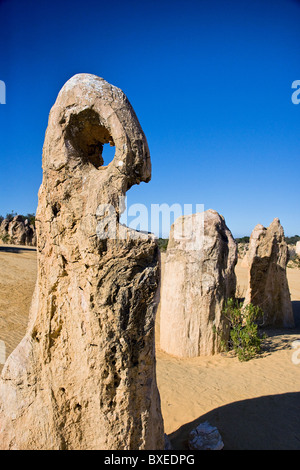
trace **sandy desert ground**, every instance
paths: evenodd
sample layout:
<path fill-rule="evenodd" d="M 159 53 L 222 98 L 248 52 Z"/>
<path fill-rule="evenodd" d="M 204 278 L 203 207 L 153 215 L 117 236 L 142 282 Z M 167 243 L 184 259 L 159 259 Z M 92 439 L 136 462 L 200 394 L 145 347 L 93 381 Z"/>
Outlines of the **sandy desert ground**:
<path fill-rule="evenodd" d="M 227 354 L 183 360 L 167 355 L 159 349 L 159 309 L 157 316 L 156 328 L 157 348 L 157 377 L 161 398 L 165 429 L 175 449 L 186 449 L 188 434 L 198 423 L 208 420 L 212 425 L 217 426 L 222 436 L 226 449 L 300 449 L 300 366 L 292 362 L 292 355 L 295 351 L 291 346 L 292 342 L 300 339 L 300 270 L 288 269 L 288 276 L 297 327 L 291 330 L 269 330 L 263 353 L 257 358 L 245 363 L 239 362 L 237 358 Z M 0 245 L 0 340 L 6 341 L 7 355 L 11 353 L 23 336 L 26 328 L 29 308 L 36 278 L 36 251 L 31 248 Z M 247 281 L 247 270 L 239 262 L 236 270 L 240 291 L 244 291 Z M 165 255 L 161 255 L 163 263 Z"/>

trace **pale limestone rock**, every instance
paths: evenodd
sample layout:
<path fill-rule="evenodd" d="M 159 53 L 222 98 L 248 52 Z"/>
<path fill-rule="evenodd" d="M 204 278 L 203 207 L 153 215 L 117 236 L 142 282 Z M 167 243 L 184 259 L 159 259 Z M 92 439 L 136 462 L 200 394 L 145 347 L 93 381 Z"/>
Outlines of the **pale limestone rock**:
<path fill-rule="evenodd" d="M 261 308 L 264 313 L 264 326 L 287 327 L 293 327 L 294 323 L 293 312 L 286 272 L 286 268 L 288 260 L 288 247 L 285 241 L 284 232 L 279 220 L 276 217 L 267 229 L 260 224 L 255 227 L 251 235 L 250 239 L 248 259 L 249 269 L 248 287 L 245 299 L 245 305 L 251 303 Z"/>
<path fill-rule="evenodd" d="M 34 227 L 30 225 L 28 219 L 24 220 L 22 216 L 15 216 L 9 225 L 8 230 L 8 234 L 10 238 L 10 243 L 18 245 L 24 245 L 33 246 L 35 243 L 35 231 Z"/>
<path fill-rule="evenodd" d="M 2 220 L 0 227 L 0 235 L 1 237 L 6 235 L 8 232 L 9 224 L 9 220 L 5 218 L 6 219 Z"/>
<path fill-rule="evenodd" d="M 238 252 L 239 252 L 238 256 L 241 260 L 241 265 L 243 268 L 247 268 L 248 266 L 248 259 L 249 243 L 239 243 L 238 246 Z"/>
<path fill-rule="evenodd" d="M 156 376 L 154 337 L 154 323 L 160 272 L 158 248 L 153 236 L 140 234 L 119 225 L 118 197 L 122 195 L 133 185 L 142 181 L 149 182 L 151 175 L 150 156 L 146 139 L 135 114 L 124 93 L 104 80 L 93 75 L 79 74 L 70 79 L 61 90 L 50 113 L 43 151 L 43 180 L 39 193 L 39 201 L 36 219 L 38 244 L 38 277 L 26 336 L 8 359 L 4 367 L 0 384 L 0 449 L 164 449 L 164 434 Z M 114 160 L 107 167 L 103 167 L 102 149 L 105 142 L 111 142 L 116 148 Z M 114 224 L 122 232 L 123 240 L 106 238 Z"/>
<path fill-rule="evenodd" d="M 241 266 L 244 267 L 248 267 L 248 255 L 249 243 L 238 243 L 238 258 L 241 259 Z"/>
<path fill-rule="evenodd" d="M 241 243 L 241 242 L 237 244 L 238 250 L 238 258 L 240 259 L 244 259 L 244 258 L 247 254 L 249 246 L 249 243 Z"/>
<path fill-rule="evenodd" d="M 299 240 L 296 244 L 296 246 L 295 250 L 298 257 L 300 258 L 300 242 Z"/>
<path fill-rule="evenodd" d="M 29 223 L 28 219 L 24 220 L 23 216 L 17 215 L 12 220 L 4 219 L 1 224 L 0 229 L 0 238 L 7 241 L 6 243 L 17 245 L 21 245 L 36 246 L 36 237 L 35 228 Z"/>
<path fill-rule="evenodd" d="M 211 355 L 220 351 L 220 336 L 215 333 L 215 327 L 225 340 L 228 336 L 228 325 L 222 314 L 225 301 L 235 295 L 236 284 L 235 267 L 237 260 L 237 247 L 231 233 L 227 227 L 224 218 L 215 211 L 209 210 L 205 212 L 178 218 L 172 226 L 166 257 L 165 268 L 161 297 L 160 340 L 160 348 L 170 354 L 181 357 L 194 357 L 202 355 Z M 183 223 L 186 231 L 186 239 L 180 239 L 180 229 Z"/>

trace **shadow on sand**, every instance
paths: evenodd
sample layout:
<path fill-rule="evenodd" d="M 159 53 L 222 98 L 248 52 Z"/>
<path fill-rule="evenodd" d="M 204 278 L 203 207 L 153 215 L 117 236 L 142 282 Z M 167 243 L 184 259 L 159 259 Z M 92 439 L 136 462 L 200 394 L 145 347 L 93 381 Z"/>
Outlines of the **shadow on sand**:
<path fill-rule="evenodd" d="M 299 329 L 300 329 L 300 301 L 292 301 L 295 324 L 295 327 Z"/>
<path fill-rule="evenodd" d="M 222 437 L 224 444 L 224 450 L 300 450 L 300 429 L 299 425 L 300 415 L 300 393 L 285 393 L 287 394 L 265 396 L 236 402 L 229 404 L 213 410 L 200 417 L 196 420 L 184 425 L 169 436 L 172 446 L 174 450 L 188 450 L 187 444 L 190 431 L 202 422 L 207 421 L 212 425 L 217 427 Z M 300 368 L 295 371 L 295 380 L 299 379 Z"/>
<path fill-rule="evenodd" d="M 275 328 L 269 327 L 262 330 L 266 335 L 266 337 L 262 345 L 262 350 L 261 357 L 276 351 L 284 349 L 291 349 L 291 342 L 295 340 L 300 334 L 300 301 L 292 301 L 293 311 L 294 315 L 295 327 L 293 328 Z M 299 384 L 300 386 L 300 379 Z"/>
<path fill-rule="evenodd" d="M 4 245 L 0 245 L 0 252 L 4 252 L 13 253 L 17 254 L 25 251 L 32 251 L 30 252 L 36 251 L 36 248 L 34 247 L 28 247 L 9 245 L 11 246 Z"/>
<path fill-rule="evenodd" d="M 188 450 L 188 440 L 189 434 L 198 424 L 207 421 L 212 425 L 218 427 L 224 443 L 224 450 L 300 450 L 300 392 L 264 396 L 235 402 L 215 409 L 193 421 L 182 426 L 176 431 L 169 435 L 173 450 Z M 295 323 L 295 328 L 287 329 L 264 329 L 267 335 L 261 357 L 274 351 L 291 347 L 291 341 L 300 334 L 300 301 L 292 301 Z M 295 366 L 295 384 L 300 384 L 300 365 Z"/>

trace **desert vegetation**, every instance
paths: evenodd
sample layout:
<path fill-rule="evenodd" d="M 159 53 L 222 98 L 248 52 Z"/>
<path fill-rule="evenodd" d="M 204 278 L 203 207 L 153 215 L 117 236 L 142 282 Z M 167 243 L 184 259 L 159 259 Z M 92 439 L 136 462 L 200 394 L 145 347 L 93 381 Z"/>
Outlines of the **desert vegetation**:
<path fill-rule="evenodd" d="M 228 321 L 229 335 L 229 339 L 226 340 L 221 336 L 221 342 L 223 350 L 227 352 L 232 351 L 234 352 L 240 361 L 247 361 L 257 356 L 261 352 L 262 342 L 266 337 L 260 328 L 263 324 L 264 313 L 259 307 L 252 304 L 245 305 L 236 298 L 230 298 L 225 304 L 223 311 L 223 317 Z M 220 332 L 215 329 L 216 334 L 220 335 Z"/>

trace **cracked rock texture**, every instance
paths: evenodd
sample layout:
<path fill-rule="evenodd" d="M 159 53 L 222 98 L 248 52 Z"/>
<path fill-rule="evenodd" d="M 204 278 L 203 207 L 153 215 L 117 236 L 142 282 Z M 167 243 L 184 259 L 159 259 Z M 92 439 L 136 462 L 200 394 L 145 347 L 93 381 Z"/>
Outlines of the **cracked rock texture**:
<path fill-rule="evenodd" d="M 161 301 L 160 334 L 160 347 L 167 353 L 181 357 L 194 357 L 204 355 L 212 355 L 220 351 L 220 336 L 215 333 L 215 327 L 226 341 L 228 334 L 228 325 L 222 314 L 225 301 L 235 295 L 236 283 L 235 266 L 237 262 L 237 246 L 223 218 L 215 211 L 209 210 L 203 213 L 180 217 L 176 220 L 171 229 L 165 264 L 165 271 L 162 288 Z M 184 227 L 184 233 L 180 230 Z"/>
<path fill-rule="evenodd" d="M 278 218 L 275 218 L 268 228 L 266 228 L 259 224 L 254 228 L 250 238 L 248 257 L 249 274 L 248 279 L 248 287 L 245 299 L 245 304 L 251 303 L 261 308 L 264 313 L 264 326 L 285 327 L 293 327 L 294 323 L 293 312 L 286 272 L 286 268 L 289 257 L 288 246 L 285 240 L 283 227 L 282 227 Z"/>
<path fill-rule="evenodd" d="M 0 242 L 2 238 L 5 243 L 21 245 L 36 246 L 36 234 L 35 227 L 29 223 L 29 219 L 24 219 L 24 217 L 17 215 L 12 220 L 4 219 L 0 226 Z"/>
<path fill-rule="evenodd" d="M 61 90 L 51 111 L 43 149 L 43 181 L 40 189 L 36 223 L 37 229 L 38 277 L 26 336 L 8 359 L 3 370 L 0 385 L 0 449 L 164 449 L 164 435 L 159 393 L 157 388 L 154 341 L 154 323 L 160 274 L 159 251 L 153 236 L 132 231 L 119 224 L 119 196 L 123 196 L 132 185 L 150 181 L 151 165 L 147 142 L 133 109 L 123 92 L 100 78 L 89 74 L 79 74 L 70 79 Z M 107 167 L 103 166 L 102 148 L 108 142 L 116 148 L 114 160 Z M 111 239 L 113 227 L 117 229 L 120 239 Z"/>

